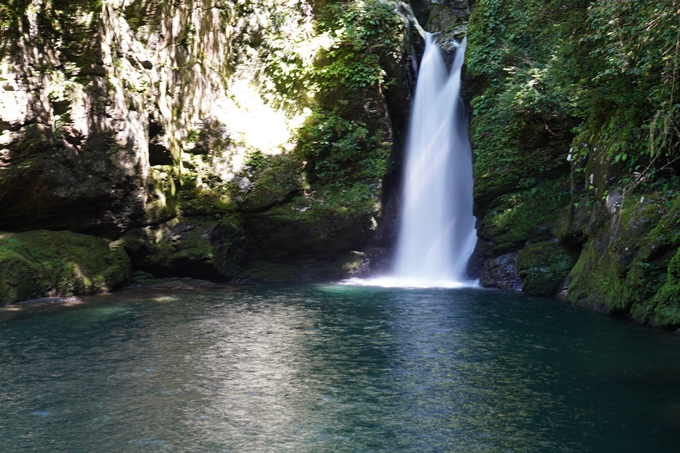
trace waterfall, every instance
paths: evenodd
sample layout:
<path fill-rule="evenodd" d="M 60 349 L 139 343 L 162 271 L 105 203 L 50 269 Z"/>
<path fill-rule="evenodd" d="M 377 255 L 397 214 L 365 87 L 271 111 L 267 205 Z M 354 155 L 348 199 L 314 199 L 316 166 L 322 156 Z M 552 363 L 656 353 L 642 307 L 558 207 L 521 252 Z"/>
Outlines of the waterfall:
<path fill-rule="evenodd" d="M 467 119 L 460 96 L 461 74 L 466 44 L 465 38 L 456 51 L 453 66 L 448 74 L 439 48 L 428 33 L 426 37 L 426 47 L 420 67 L 410 123 L 406 153 L 400 231 L 397 246 L 394 277 L 408 281 L 436 284 L 447 282 L 460 282 L 466 279 L 466 266 L 476 242 L 475 219 L 472 212 L 473 196 L 472 155 L 467 133 Z"/>

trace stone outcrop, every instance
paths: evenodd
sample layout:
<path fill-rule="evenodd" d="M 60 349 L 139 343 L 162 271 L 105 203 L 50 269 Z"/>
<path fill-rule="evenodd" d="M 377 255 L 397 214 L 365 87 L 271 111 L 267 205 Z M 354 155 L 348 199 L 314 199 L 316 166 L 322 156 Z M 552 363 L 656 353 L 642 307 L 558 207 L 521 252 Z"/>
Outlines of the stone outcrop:
<path fill-rule="evenodd" d="M 37 230 L 23 233 L 0 233 L 0 305 L 19 301 L 44 297 L 64 297 L 80 294 L 90 294 L 117 289 L 129 283 L 131 274 L 130 260 L 121 246 L 96 237 L 64 231 Z"/>
<path fill-rule="evenodd" d="M 518 252 L 514 252 L 485 260 L 480 279 L 480 284 L 485 287 L 509 290 L 518 291 L 522 290 L 522 281 L 517 272 L 517 264 Z"/>
<path fill-rule="evenodd" d="M 123 238 L 122 241 L 137 270 L 145 271 L 160 278 L 173 277 L 187 277 L 219 281 L 224 281 L 234 278 L 240 270 L 248 252 L 245 233 L 237 218 L 226 218 L 219 220 L 207 220 L 203 218 L 189 218 L 184 220 L 174 219 L 163 224 L 130 230 Z"/>
<path fill-rule="evenodd" d="M 0 230 L 25 230 L 37 228 L 67 229 L 111 237 L 119 236 L 132 226 L 166 220 L 176 214 L 171 200 L 176 190 L 181 147 L 192 126 L 201 121 L 222 93 L 223 80 L 228 73 L 226 11 L 210 0 L 189 0 L 175 4 L 150 0 L 109 0 L 103 1 L 76 0 L 34 4 L 18 1 L 4 20 L 0 102 L 0 126 L 3 170 L 0 174 Z"/>
<path fill-rule="evenodd" d="M 561 284 L 574 266 L 578 257 L 578 252 L 569 249 L 555 240 L 533 243 L 529 244 L 519 252 L 516 265 L 517 274 L 522 280 L 522 290 L 525 294 L 537 296 L 554 296 L 561 288 Z"/>

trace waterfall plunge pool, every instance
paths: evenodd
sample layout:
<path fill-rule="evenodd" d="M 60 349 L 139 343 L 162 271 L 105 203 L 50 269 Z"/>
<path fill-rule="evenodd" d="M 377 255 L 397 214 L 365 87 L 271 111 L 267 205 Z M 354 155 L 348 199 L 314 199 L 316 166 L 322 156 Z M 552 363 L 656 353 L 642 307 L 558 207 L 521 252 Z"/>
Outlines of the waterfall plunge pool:
<path fill-rule="evenodd" d="M 222 287 L 169 293 L 138 289 L 88 298 L 81 306 L 0 310 L 0 452 L 375 452 L 675 452 L 680 441 L 680 337 L 547 300 L 482 289 L 399 289 L 329 285 Z"/>

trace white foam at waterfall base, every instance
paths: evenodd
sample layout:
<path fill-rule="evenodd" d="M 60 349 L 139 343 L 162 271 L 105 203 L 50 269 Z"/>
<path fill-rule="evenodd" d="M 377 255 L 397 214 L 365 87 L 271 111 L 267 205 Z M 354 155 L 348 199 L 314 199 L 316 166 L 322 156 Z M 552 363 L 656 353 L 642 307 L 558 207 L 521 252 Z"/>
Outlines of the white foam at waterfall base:
<path fill-rule="evenodd" d="M 439 281 L 433 280 L 411 279 L 394 276 L 384 276 L 386 277 L 366 278 L 352 278 L 339 282 L 341 285 L 374 287 L 393 288 L 440 288 L 444 289 L 467 288 L 479 288 L 478 280 L 464 280 L 460 281 L 448 280 L 443 280 Z"/>
<path fill-rule="evenodd" d="M 472 154 L 467 133 L 467 119 L 460 95 L 461 73 L 466 45 L 466 39 L 458 47 L 451 70 L 447 72 L 441 51 L 433 40 L 431 35 L 427 33 L 425 51 L 421 63 L 411 116 L 406 153 L 400 225 L 394 268 L 391 276 L 369 280 L 350 279 L 346 283 L 396 287 L 453 287 L 472 286 L 476 283 L 466 278 L 467 263 L 476 245 L 475 219 L 472 212 L 473 198 Z"/>

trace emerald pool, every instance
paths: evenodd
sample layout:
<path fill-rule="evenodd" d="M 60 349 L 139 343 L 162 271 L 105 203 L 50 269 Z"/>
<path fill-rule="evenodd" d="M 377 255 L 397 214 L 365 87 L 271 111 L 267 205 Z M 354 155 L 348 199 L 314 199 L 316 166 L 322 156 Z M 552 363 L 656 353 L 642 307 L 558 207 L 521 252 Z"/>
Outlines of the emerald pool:
<path fill-rule="evenodd" d="M 131 290 L 87 298 L 81 306 L 4 308 L 0 310 L 0 452 L 482 452 L 676 452 L 680 443 L 680 338 L 667 331 L 636 325 L 626 320 L 595 313 L 549 300 L 474 288 L 444 289 L 396 289 L 321 284 L 224 287 L 176 291 Z"/>

